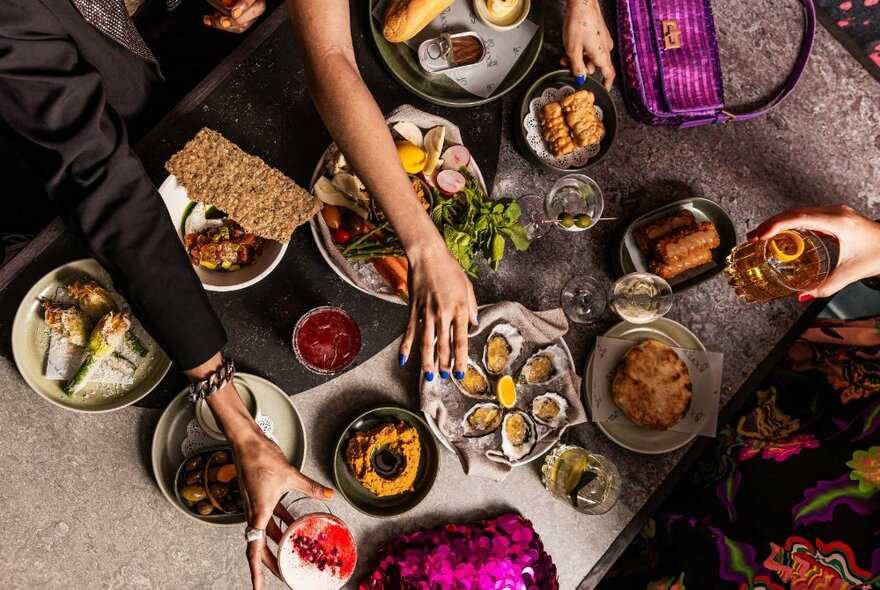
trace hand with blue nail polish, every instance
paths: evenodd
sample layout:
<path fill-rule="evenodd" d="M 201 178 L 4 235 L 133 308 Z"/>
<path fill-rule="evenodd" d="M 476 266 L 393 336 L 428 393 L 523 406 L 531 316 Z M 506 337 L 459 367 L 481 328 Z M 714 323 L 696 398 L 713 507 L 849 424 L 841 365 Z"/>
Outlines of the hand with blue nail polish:
<path fill-rule="evenodd" d="M 593 75 L 599 69 L 604 79 L 604 85 L 607 90 L 611 89 L 615 75 L 611 54 L 614 44 L 601 12 L 598 0 L 568 0 L 565 21 L 563 29 L 563 39 L 567 56 L 561 60 L 562 65 L 570 68 L 579 86 L 586 82 L 586 75 Z"/>
<path fill-rule="evenodd" d="M 448 380 L 452 371 L 464 371 L 468 357 L 468 339 L 470 325 L 477 325 L 477 304 L 470 281 L 458 262 L 450 253 L 442 239 L 436 244 L 423 248 L 430 238 L 440 235 L 435 233 L 423 236 L 423 242 L 406 248 L 410 272 L 410 316 L 406 331 L 401 341 L 399 354 L 408 355 L 421 327 L 420 341 L 421 365 L 427 381 L 429 372 L 438 371 L 441 379 Z"/>

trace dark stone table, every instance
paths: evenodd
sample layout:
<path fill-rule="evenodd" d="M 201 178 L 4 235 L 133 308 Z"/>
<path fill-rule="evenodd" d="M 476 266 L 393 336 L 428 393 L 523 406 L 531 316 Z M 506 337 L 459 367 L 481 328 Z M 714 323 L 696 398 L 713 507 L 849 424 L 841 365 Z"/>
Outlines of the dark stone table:
<path fill-rule="evenodd" d="M 682 131 L 641 126 L 628 117 L 616 89 L 613 94 L 620 110 L 617 140 L 610 154 L 589 172 L 606 193 L 605 215 L 620 218 L 575 235 L 554 230 L 523 253 L 509 253 L 497 273 L 484 268 L 475 286 L 479 302 L 515 299 L 534 309 L 556 308 L 561 285 L 573 274 L 590 274 L 609 284 L 613 279 L 609 262 L 612 236 L 625 220 L 678 197 L 701 196 L 717 201 L 731 214 L 740 237 L 765 218 L 792 205 L 846 203 L 875 218 L 880 216 L 877 193 L 880 176 L 880 88 L 824 30 L 819 31 L 812 61 L 796 94 L 773 114 L 754 122 Z M 267 20 L 151 133 L 136 148 L 155 183 L 165 180 L 164 161 L 202 126 L 210 126 L 304 184 L 330 139 L 311 103 L 283 6 Z M 353 314 L 363 330 L 364 347 L 354 368 L 393 341 L 405 326 L 406 308 L 371 298 L 346 285 L 324 264 L 307 228 L 297 230 L 283 262 L 268 278 L 252 288 L 232 293 L 209 294 L 231 337 L 228 351 L 244 369 L 264 376 L 292 395 L 328 381 L 307 371 L 296 362 L 290 348 L 291 327 L 302 313 L 319 304 L 341 305 Z M 728 420 L 821 305 L 802 306 L 793 300 L 758 306 L 742 304 L 719 278 L 678 296 L 669 317 L 693 329 L 709 350 L 725 353 L 721 422 Z M 353 29 L 362 74 L 385 112 L 405 102 L 442 115 L 462 127 L 465 143 L 472 148 L 494 194 L 512 197 L 547 190 L 557 177 L 538 171 L 515 151 L 510 134 L 511 115 L 530 81 L 557 67 L 560 54 L 561 3 L 548 4 L 544 51 L 525 81 L 502 101 L 468 111 L 434 107 L 408 94 L 385 72 L 367 35 L 365 4 L 353 2 Z M 752 104 L 781 84 L 794 58 L 800 30 L 798 6 L 794 2 L 772 10 L 760 3 L 720 3 L 715 7 L 729 102 Z M 641 456 L 616 447 L 588 424 L 575 429 L 574 439 L 614 459 L 626 479 L 620 501 L 634 516 L 594 564 L 580 588 L 592 588 L 707 443 L 702 439 L 679 451 L 656 457 Z M 39 277 L 59 264 L 88 255 L 57 222 L 0 273 L 0 353 L 9 360 L 11 320 L 24 293 Z M 143 455 L 158 412 L 185 382 L 174 370 L 141 405 L 101 419 L 110 431 L 122 416 L 134 417 Z M 609 313 L 594 327 L 575 326 L 566 337 L 579 368 L 583 367 L 594 338 L 616 321 Z M 167 528 L 176 517 L 153 497 L 137 513 Z M 49 415 L 75 430 L 98 423 L 51 408 Z M 9 403 L 1 416 L 27 430 L 36 413 L 21 414 Z M 133 476 L 145 495 L 150 477 L 148 464 Z M 205 538 L 193 542 L 193 552 L 209 543 L 207 530 L 179 525 Z M 100 457 L 79 448 L 82 461 L 97 465 Z M 122 576 L 134 587 L 149 586 L 129 572 Z M 152 576 L 154 587 L 168 582 L 161 570 Z M 22 518 L 45 518 L 25 509 Z M 225 532 L 223 546 L 236 546 Z M 216 563 L 202 560 L 200 568 Z"/>

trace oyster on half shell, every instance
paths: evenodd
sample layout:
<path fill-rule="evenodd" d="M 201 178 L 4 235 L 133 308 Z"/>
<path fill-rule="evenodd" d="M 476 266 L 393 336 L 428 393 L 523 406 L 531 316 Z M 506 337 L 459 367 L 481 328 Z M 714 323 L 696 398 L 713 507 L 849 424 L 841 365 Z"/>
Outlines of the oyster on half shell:
<path fill-rule="evenodd" d="M 519 374 L 519 382 L 527 385 L 542 384 L 548 384 L 564 374 L 568 366 L 568 361 L 566 353 L 562 347 L 556 344 L 552 344 L 537 351 L 526 361 Z"/>
<path fill-rule="evenodd" d="M 509 461 L 519 461 L 531 453 L 537 443 L 537 433 L 535 424 L 531 417 L 521 410 L 515 410 L 505 415 L 502 425 L 502 451 Z"/>
<path fill-rule="evenodd" d="M 486 369 L 492 375 L 500 375 L 506 372 L 521 353 L 524 339 L 518 330 L 510 324 L 502 323 L 493 327 L 487 339 L 484 347 L 483 362 Z"/>
<path fill-rule="evenodd" d="M 533 418 L 539 423 L 552 428 L 556 428 L 565 423 L 568 403 L 562 396 L 555 392 L 548 392 L 534 398 L 530 407 L 530 411 Z"/>
<path fill-rule="evenodd" d="M 495 432 L 501 425 L 503 417 L 503 412 L 500 406 L 494 403 L 481 403 L 472 407 L 465 415 L 462 421 L 462 428 L 466 437 L 481 437 Z"/>
<path fill-rule="evenodd" d="M 464 395 L 477 399 L 494 399 L 494 397 L 489 380 L 485 373 L 478 363 L 472 359 L 468 359 L 467 367 L 464 373 L 464 377 L 460 380 L 453 376 L 452 380 L 454 383 Z"/>

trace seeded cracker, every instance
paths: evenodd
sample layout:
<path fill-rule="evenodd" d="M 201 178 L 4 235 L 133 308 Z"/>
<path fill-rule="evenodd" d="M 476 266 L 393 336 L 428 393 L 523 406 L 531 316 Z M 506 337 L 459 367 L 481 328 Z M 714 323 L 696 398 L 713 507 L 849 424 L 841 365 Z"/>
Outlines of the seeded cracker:
<path fill-rule="evenodd" d="M 260 158 L 248 154 L 214 130 L 203 128 L 183 149 L 171 157 L 166 164 L 166 168 L 186 190 L 190 199 L 219 208 L 246 230 L 261 237 L 287 243 L 295 229 L 304 223 L 321 209 L 320 201 L 303 189 L 277 169 L 269 166 Z"/>

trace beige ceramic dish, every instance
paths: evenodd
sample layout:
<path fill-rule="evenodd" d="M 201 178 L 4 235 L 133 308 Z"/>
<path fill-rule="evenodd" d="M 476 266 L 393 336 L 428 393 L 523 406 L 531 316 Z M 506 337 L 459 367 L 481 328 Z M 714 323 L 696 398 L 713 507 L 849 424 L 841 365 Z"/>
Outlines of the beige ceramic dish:
<path fill-rule="evenodd" d="M 94 259 L 84 259 L 62 265 L 42 277 L 27 293 L 21 303 L 15 316 L 12 329 L 12 351 L 17 368 L 30 387 L 49 402 L 66 409 L 81 412 L 108 412 L 131 405 L 149 394 L 162 380 L 170 368 L 171 361 L 152 339 L 146 336 L 144 342 L 150 352 L 147 358 L 142 360 L 135 374 L 135 381 L 133 385 L 120 389 L 115 386 L 96 384 L 87 385 L 84 390 L 69 398 L 63 392 L 64 382 L 48 379 L 44 375 L 48 347 L 49 331 L 43 320 L 40 298 L 54 297 L 58 287 L 67 285 L 78 279 L 89 278 L 94 279 L 106 288 L 112 289 L 112 281 L 104 269 Z"/>
<path fill-rule="evenodd" d="M 195 418 L 195 406 L 185 397 L 189 390 L 185 389 L 172 400 L 161 416 L 154 432 L 151 450 L 153 474 L 162 493 L 175 508 L 188 517 L 203 523 L 221 526 L 240 525 L 245 522 L 245 514 L 222 515 L 207 519 L 184 508 L 177 500 L 175 488 L 177 471 L 185 458 L 181 445 L 188 435 L 187 427 Z M 237 376 L 253 394 L 262 415 L 272 420 L 274 437 L 289 463 L 298 469 L 302 469 L 306 454 L 306 437 L 300 416 L 286 393 L 271 382 L 255 375 L 239 372 Z M 220 443 L 209 443 L 203 449 L 216 448 Z"/>
<path fill-rule="evenodd" d="M 499 24 L 492 20 L 488 10 L 487 0 L 473 0 L 474 11 L 479 19 L 487 26 L 498 31 L 508 31 L 513 29 L 520 25 L 527 17 L 531 9 L 531 0 L 521 0 L 520 10 L 517 18 L 510 23 L 505 25 Z"/>

